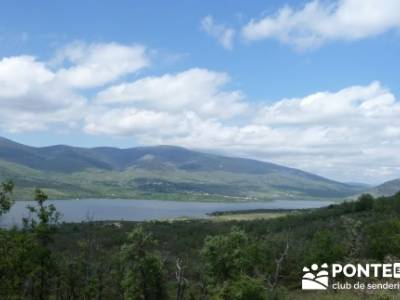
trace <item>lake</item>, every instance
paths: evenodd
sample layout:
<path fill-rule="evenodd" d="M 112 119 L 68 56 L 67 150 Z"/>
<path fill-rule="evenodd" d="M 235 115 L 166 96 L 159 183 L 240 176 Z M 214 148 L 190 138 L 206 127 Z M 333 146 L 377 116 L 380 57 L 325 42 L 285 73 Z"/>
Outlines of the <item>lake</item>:
<path fill-rule="evenodd" d="M 63 215 L 61 221 L 70 222 L 79 222 L 87 220 L 99 221 L 114 220 L 139 221 L 152 220 L 174 219 L 182 217 L 197 218 L 207 218 L 209 213 L 217 211 L 229 211 L 255 209 L 293 209 L 316 208 L 331 204 L 331 202 L 323 201 L 283 200 L 278 200 L 267 202 L 243 202 L 239 203 L 231 202 L 191 202 L 171 201 L 116 199 L 82 199 L 80 200 L 64 200 L 48 201 L 48 204 L 54 204 L 58 211 Z M 31 201 L 17 201 L 8 213 L 4 215 L 0 218 L 0 226 L 7 227 L 14 225 L 20 225 L 22 217 L 30 216 L 25 206 L 35 204 Z"/>

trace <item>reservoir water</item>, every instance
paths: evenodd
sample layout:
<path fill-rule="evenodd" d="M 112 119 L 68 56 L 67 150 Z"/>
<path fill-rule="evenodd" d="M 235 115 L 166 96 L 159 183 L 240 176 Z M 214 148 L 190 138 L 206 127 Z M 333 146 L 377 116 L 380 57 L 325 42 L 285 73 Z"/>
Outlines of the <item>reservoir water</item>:
<path fill-rule="evenodd" d="M 278 200 L 267 202 L 192 202 L 172 201 L 117 199 L 83 199 L 79 200 L 64 200 L 48 201 L 48 204 L 54 204 L 57 209 L 61 214 L 61 222 L 79 222 L 87 220 L 100 221 L 122 220 L 131 221 L 158 220 L 172 219 L 184 217 L 193 218 L 208 218 L 207 214 L 217 211 L 231 211 L 253 209 L 293 209 L 316 208 L 329 205 L 332 202 L 324 201 L 282 200 Z M 35 204 L 31 201 L 17 201 L 8 213 L 0 217 L 0 226 L 7 227 L 21 224 L 21 218 L 29 216 L 26 206 Z"/>

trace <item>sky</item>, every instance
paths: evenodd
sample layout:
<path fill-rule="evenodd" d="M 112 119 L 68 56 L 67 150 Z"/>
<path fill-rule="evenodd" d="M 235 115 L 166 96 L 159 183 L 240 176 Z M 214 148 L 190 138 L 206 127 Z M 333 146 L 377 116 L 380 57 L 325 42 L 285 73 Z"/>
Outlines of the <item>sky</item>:
<path fill-rule="evenodd" d="M 231 1 L 227 0 L 213 1 L 176 0 L 162 1 L 107 1 L 103 0 L 45 1 L 4 0 L 0 4 L 0 135 L 18 142 L 35 146 L 62 144 L 86 147 L 104 146 L 125 147 L 166 144 L 176 145 L 198 150 L 258 159 L 301 169 L 340 181 L 377 184 L 400 176 L 400 9 L 400 0 Z"/>

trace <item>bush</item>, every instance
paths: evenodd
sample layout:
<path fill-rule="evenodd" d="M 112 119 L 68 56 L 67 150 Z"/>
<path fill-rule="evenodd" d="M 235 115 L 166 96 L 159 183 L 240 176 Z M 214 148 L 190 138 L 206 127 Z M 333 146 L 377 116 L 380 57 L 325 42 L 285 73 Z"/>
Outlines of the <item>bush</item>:
<path fill-rule="evenodd" d="M 222 288 L 217 291 L 216 297 L 213 298 L 216 300 L 262 300 L 267 300 L 267 291 L 264 286 L 262 281 L 258 279 L 254 279 L 246 276 L 243 276 L 238 279 L 234 281 L 229 281 L 225 282 Z"/>
<path fill-rule="evenodd" d="M 376 224 L 370 225 L 367 229 L 367 238 L 369 247 L 370 255 L 374 258 L 378 259 L 382 261 L 386 255 L 393 255 L 397 256 L 400 252 L 400 221 L 396 219 L 397 220 L 382 221 Z"/>
<path fill-rule="evenodd" d="M 343 245 L 339 241 L 335 233 L 327 229 L 323 229 L 316 232 L 313 237 L 309 250 L 308 259 L 307 263 L 331 263 L 336 262 L 342 259 L 345 253 Z"/>
<path fill-rule="evenodd" d="M 204 263 L 204 269 L 208 280 L 211 285 L 220 284 L 228 280 L 234 279 L 241 274 L 248 274 L 250 269 L 253 267 L 253 258 L 250 249 L 251 245 L 247 235 L 245 232 L 235 227 L 234 226 L 228 235 L 224 235 L 208 236 L 201 251 L 202 259 Z"/>
<path fill-rule="evenodd" d="M 371 210 L 373 209 L 374 203 L 374 197 L 369 194 L 362 194 L 355 203 L 355 207 L 354 208 L 356 212 Z"/>

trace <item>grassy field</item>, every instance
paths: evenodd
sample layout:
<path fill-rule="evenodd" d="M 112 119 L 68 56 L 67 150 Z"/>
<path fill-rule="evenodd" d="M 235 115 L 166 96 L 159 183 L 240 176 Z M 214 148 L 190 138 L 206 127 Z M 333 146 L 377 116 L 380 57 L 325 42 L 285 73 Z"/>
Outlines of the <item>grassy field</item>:
<path fill-rule="evenodd" d="M 300 212 L 299 210 L 294 210 L 286 209 L 288 210 L 280 209 L 256 209 L 252 210 L 247 210 L 231 211 L 215 212 L 211 214 L 211 220 L 218 221 L 242 221 L 261 220 L 265 220 L 277 218 L 286 216 Z"/>
<path fill-rule="evenodd" d="M 232 220 L 241 221 L 251 220 L 264 219 L 271 219 L 281 217 L 287 215 L 288 213 L 279 212 L 273 213 L 275 212 L 267 212 L 261 213 L 263 212 L 259 213 L 252 213 L 232 214 L 228 214 L 215 216 L 211 217 L 216 221 L 234 221 Z"/>

